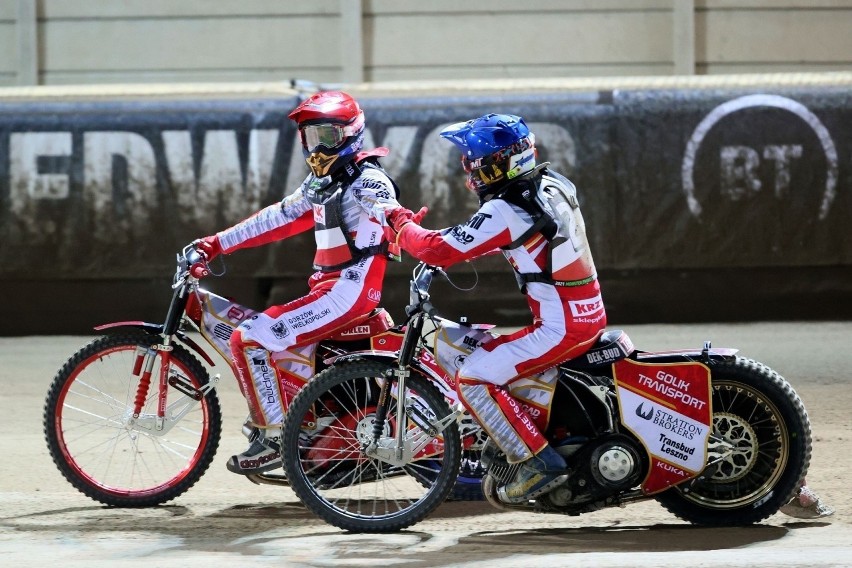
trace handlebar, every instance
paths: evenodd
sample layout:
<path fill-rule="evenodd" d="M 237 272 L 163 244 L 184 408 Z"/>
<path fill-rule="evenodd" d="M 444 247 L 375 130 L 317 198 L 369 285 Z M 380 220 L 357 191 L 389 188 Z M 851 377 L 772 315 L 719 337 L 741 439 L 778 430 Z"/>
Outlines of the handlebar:
<path fill-rule="evenodd" d="M 189 277 L 197 280 L 211 274 L 205 256 L 195 248 L 192 243 L 183 248 L 177 255 L 177 266 L 173 282 L 173 289 L 183 285 Z"/>
<path fill-rule="evenodd" d="M 442 268 L 424 263 L 420 261 L 413 271 L 410 286 L 410 300 L 408 305 L 405 310 L 407 315 L 410 317 L 417 313 L 424 313 L 431 317 L 437 316 L 438 311 L 430 301 L 429 288 L 430 288 L 435 274 L 446 276 L 446 274 Z"/>
<path fill-rule="evenodd" d="M 428 316 L 433 317 L 437 315 L 437 309 L 429 301 L 425 301 L 421 306 L 422 311 L 426 313 Z"/>

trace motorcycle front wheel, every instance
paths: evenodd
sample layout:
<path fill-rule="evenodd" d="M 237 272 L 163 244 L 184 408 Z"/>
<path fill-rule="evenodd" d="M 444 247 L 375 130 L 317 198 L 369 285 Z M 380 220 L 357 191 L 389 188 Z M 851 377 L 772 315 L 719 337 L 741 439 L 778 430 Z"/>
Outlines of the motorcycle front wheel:
<path fill-rule="evenodd" d="M 389 375 L 390 366 L 381 362 L 361 361 L 331 367 L 315 376 L 290 403 L 283 427 L 282 453 L 286 475 L 291 487 L 307 508 L 333 526 L 353 532 L 394 532 L 415 524 L 433 512 L 452 491 L 459 470 L 461 443 L 457 421 L 453 420 L 440 432 L 427 433 L 420 425 L 426 420 L 436 424 L 451 414 L 450 408 L 438 389 L 422 376 L 412 373 L 405 381 L 405 393 L 399 393 L 394 385 L 383 425 L 378 427 L 382 441 L 393 439 L 400 424 L 406 424 L 405 437 L 426 435 L 430 441 L 405 464 L 396 464 L 364 454 L 364 447 L 374 437 L 380 385 Z M 398 416 L 396 400 L 403 395 L 406 407 L 420 418 L 416 420 Z"/>
<path fill-rule="evenodd" d="M 134 419 L 133 411 L 140 378 L 133 373 L 137 352 L 156 344 L 160 338 L 141 332 L 106 336 L 96 339 L 72 356 L 57 373 L 49 389 L 44 409 L 44 431 L 50 455 L 64 477 L 79 491 L 92 499 L 110 506 L 125 507 L 141 507 L 154 506 L 171 500 L 185 492 L 199 480 L 213 460 L 221 435 L 221 409 L 215 390 L 211 390 L 197 402 L 170 386 L 166 421 L 157 429 L 158 387 L 163 352 L 157 352 L 150 385 L 139 416 Z M 199 390 L 209 382 L 209 375 L 197 359 L 177 344 L 171 352 L 168 376 Z M 184 405 L 191 405 L 190 410 L 176 423 L 169 423 L 171 415 L 184 409 Z"/>
<path fill-rule="evenodd" d="M 659 494 L 656 499 L 675 515 L 696 525 L 715 526 L 734 526 L 756 523 L 773 514 L 792 497 L 807 472 L 811 451 L 810 423 L 802 402 L 789 383 L 777 373 L 764 365 L 749 359 L 737 359 L 711 364 L 713 417 L 710 435 L 708 467 L 700 477 Z"/>

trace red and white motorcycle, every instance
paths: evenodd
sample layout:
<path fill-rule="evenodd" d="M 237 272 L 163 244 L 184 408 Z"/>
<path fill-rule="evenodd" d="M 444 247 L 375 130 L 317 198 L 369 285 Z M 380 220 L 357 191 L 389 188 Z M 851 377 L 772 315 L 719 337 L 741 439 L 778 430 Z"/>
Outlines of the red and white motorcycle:
<path fill-rule="evenodd" d="M 44 431 L 50 454 L 65 478 L 84 495 L 109 506 L 136 507 L 157 505 L 174 499 L 194 485 L 209 467 L 217 450 L 221 434 L 221 408 L 216 388 L 220 375 L 211 377 L 196 355 L 212 367 L 216 363 L 187 332 L 196 330 L 226 361 L 231 361 L 228 341 L 234 328 L 257 312 L 201 288 L 190 268 L 202 259 L 191 246 L 179 253 L 173 284 L 174 293 L 163 325 L 130 320 L 98 326 L 96 330 L 109 332 L 80 349 L 60 368 L 48 391 L 44 411 Z M 351 327 L 320 343 L 313 354 L 316 362 L 309 372 L 323 369 L 327 360 L 354 352 L 391 349 L 403 334 L 383 308 L 351 323 Z M 482 499 L 480 483 L 483 471 L 478 465 L 481 429 L 466 415 L 456 424 L 465 438 L 465 475 L 460 476 L 448 495 L 457 499 Z M 255 483 L 288 484 L 282 470 L 246 476 Z M 435 374 L 437 389 L 456 402 L 453 386 L 441 382 L 443 375 Z M 428 449 L 432 466 L 439 462 L 440 450 Z M 423 353 L 423 367 L 435 366 L 428 353 Z M 403 475 L 401 468 L 392 475 Z"/>
<path fill-rule="evenodd" d="M 774 513 L 792 497 L 807 472 L 811 451 L 810 425 L 805 408 L 789 382 L 763 364 L 736 355 L 736 350 L 710 347 L 662 352 L 637 351 L 623 331 L 609 330 L 588 353 L 537 376 L 514 382 L 509 388 L 568 464 L 567 481 L 549 493 L 519 505 L 503 501 L 499 488 L 514 478 L 517 470 L 490 440 L 482 450 L 482 464 L 488 468 L 481 487 L 487 500 L 498 508 L 575 515 L 652 498 L 676 515 L 695 524 L 717 526 L 755 523 Z M 412 276 L 406 324 L 371 336 L 369 349 L 338 355 L 292 400 L 284 423 L 282 449 L 286 477 L 292 489 L 309 509 L 332 525 L 354 532 L 394 532 L 420 521 L 441 504 L 454 488 L 464 450 L 458 422 L 465 416 L 454 397 L 453 375 L 468 352 L 495 337 L 488 326 L 460 324 L 437 316 L 428 292 L 434 276 L 444 271 L 420 263 Z"/>

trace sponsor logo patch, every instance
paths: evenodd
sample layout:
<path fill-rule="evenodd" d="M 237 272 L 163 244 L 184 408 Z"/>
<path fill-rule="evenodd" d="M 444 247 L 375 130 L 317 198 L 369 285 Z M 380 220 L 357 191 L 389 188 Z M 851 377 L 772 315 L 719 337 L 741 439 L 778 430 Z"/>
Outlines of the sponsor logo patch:
<path fill-rule="evenodd" d="M 475 238 L 466 232 L 459 226 L 452 227 L 451 235 L 454 239 L 463 244 L 470 244 Z"/>
<path fill-rule="evenodd" d="M 387 190 L 387 186 L 383 183 L 376 180 L 363 180 L 361 186 L 366 189 L 381 190 Z"/>
<path fill-rule="evenodd" d="M 272 325 L 270 329 L 277 339 L 284 339 L 289 335 L 290 331 L 289 329 L 283 321 L 279 321 Z"/>
<path fill-rule="evenodd" d="M 218 338 L 223 341 L 229 341 L 231 336 L 233 332 L 233 328 L 223 323 L 217 323 L 213 328 L 213 334 Z"/>
<path fill-rule="evenodd" d="M 488 214 L 481 213 L 477 213 L 465 224 L 473 229 L 479 229 L 482 225 L 485 220 L 493 217 Z"/>
<path fill-rule="evenodd" d="M 598 312 L 603 309 L 602 299 L 600 295 L 595 296 L 595 297 L 583 300 L 579 300 L 569 301 L 571 312 L 574 317 L 584 317 Z"/>
<path fill-rule="evenodd" d="M 256 357 L 251 357 L 252 366 L 251 373 L 254 378 L 258 388 L 258 392 L 266 403 L 271 404 L 276 404 L 277 400 L 276 391 L 274 385 L 274 373 L 272 369 L 264 358 Z"/>
<path fill-rule="evenodd" d="M 587 361 L 591 364 L 601 364 L 617 360 L 622 356 L 621 348 L 615 347 L 611 347 L 609 348 L 596 350 L 587 352 L 586 357 Z"/>
<path fill-rule="evenodd" d="M 358 271 L 350 269 L 344 271 L 343 275 L 344 279 L 357 283 L 361 281 L 361 273 Z"/>
<path fill-rule="evenodd" d="M 313 204 L 313 211 L 314 219 L 316 223 L 325 224 L 325 207 L 322 205 Z"/>
<path fill-rule="evenodd" d="M 653 407 L 650 407 L 646 412 L 644 409 L 644 401 L 636 407 L 635 412 L 637 416 L 645 420 L 649 420 L 653 417 L 654 411 Z"/>
<path fill-rule="evenodd" d="M 347 336 L 369 334 L 370 332 L 370 327 L 367 325 L 358 325 L 341 333 L 342 336 Z"/>
<path fill-rule="evenodd" d="M 288 317 L 287 323 L 294 328 L 302 328 L 312 324 L 328 316 L 331 312 L 330 308 L 327 308 L 317 313 L 312 310 L 307 310 L 306 312 Z"/>

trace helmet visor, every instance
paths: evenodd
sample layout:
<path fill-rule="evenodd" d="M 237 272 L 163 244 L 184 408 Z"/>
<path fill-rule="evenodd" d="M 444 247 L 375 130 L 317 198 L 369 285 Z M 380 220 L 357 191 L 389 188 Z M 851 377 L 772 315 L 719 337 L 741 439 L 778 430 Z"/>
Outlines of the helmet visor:
<path fill-rule="evenodd" d="M 463 154 L 461 160 L 465 173 L 478 175 L 484 183 L 489 184 L 501 180 L 505 173 L 510 178 L 516 177 L 518 174 L 533 168 L 535 161 L 534 136 L 531 132 L 527 137 L 510 146 L 499 150 L 489 155 L 478 158 L 472 160 Z"/>
<path fill-rule="evenodd" d="M 363 112 L 352 123 L 348 124 L 330 123 L 308 124 L 301 126 L 299 130 L 302 144 L 310 153 L 320 147 L 324 147 L 328 149 L 333 149 L 341 145 L 347 138 L 356 134 L 363 128 L 364 123 Z"/>
<path fill-rule="evenodd" d="M 312 152 L 320 147 L 331 149 L 336 147 L 342 143 L 346 137 L 343 126 L 336 124 L 316 124 L 303 126 L 300 130 L 303 144 L 307 150 Z"/>
<path fill-rule="evenodd" d="M 499 152 L 493 155 L 475 159 L 470 161 L 466 156 L 462 156 L 462 166 L 465 172 L 470 175 L 478 176 L 481 181 L 486 184 L 490 184 L 502 179 L 504 173 L 501 166 L 507 161 Z"/>

